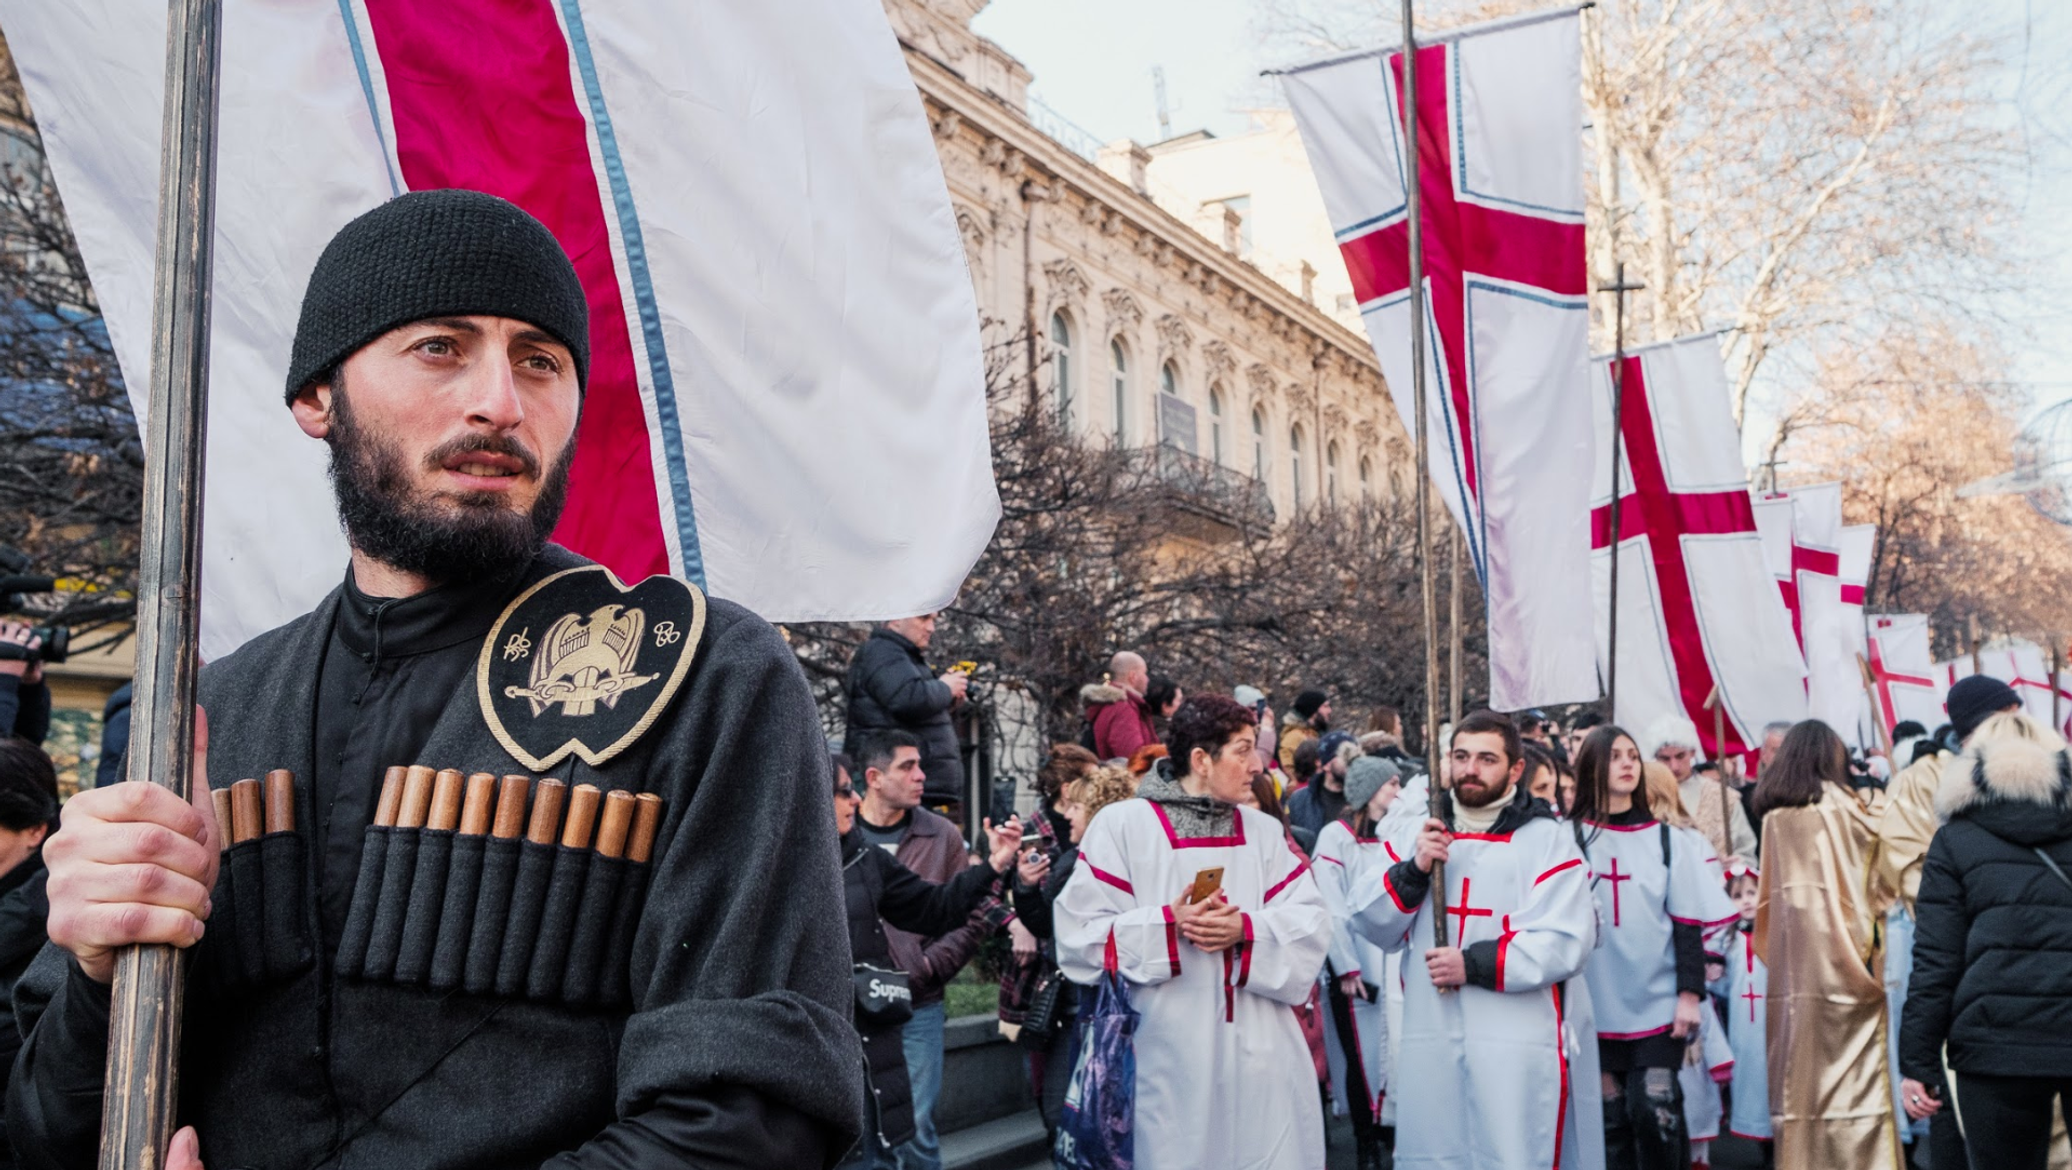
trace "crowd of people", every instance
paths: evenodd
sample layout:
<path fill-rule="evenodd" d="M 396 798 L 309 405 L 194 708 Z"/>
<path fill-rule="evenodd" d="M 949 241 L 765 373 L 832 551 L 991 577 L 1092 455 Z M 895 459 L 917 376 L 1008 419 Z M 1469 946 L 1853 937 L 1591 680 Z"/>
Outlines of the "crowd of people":
<path fill-rule="evenodd" d="M 1280 719 L 1259 687 L 1183 690 L 1125 651 L 1083 692 L 1084 735 L 1048 749 L 1014 865 L 994 853 L 999 887 L 918 947 L 924 955 L 975 932 L 1013 932 L 998 1000 L 1001 1030 L 1026 1049 L 1031 1094 L 1055 1136 L 1078 1078 L 1099 1077 L 1081 1058 L 1076 1006 L 1108 972 L 1123 979 L 1135 1011 L 1132 1138 L 1136 1167 L 1323 1167 L 1326 1113 L 1347 1119 L 1358 1166 L 1704 1168 L 1724 1133 L 1752 1142 L 1767 1166 L 2041 1168 L 2066 1151 L 2060 1100 L 2072 1087 L 2072 764 L 2056 735 L 2025 715 L 2006 684 L 1978 675 L 1952 688 L 1946 727 L 1898 726 L 1889 749 L 1856 750 L 1820 721 L 1770 725 L 1749 755 L 1709 759 L 1690 720 L 1673 717 L 1630 731 L 1596 713 L 1474 712 L 1443 731 L 1437 799 L 1424 762 L 1406 751 L 1399 713 L 1382 707 L 1359 732 L 1338 727 L 1327 691 L 1303 690 Z M 909 1023 L 907 1074 L 877 1085 L 879 1096 L 924 1105 L 941 1066 L 940 1021 Z M 867 814 L 845 838 L 845 857 L 914 829 Z M 881 1146 L 879 1166 L 936 1166 L 932 1139 Z M 925 961 L 910 969 L 917 1005 L 944 970 Z M 917 664 L 910 676 L 939 685 L 929 719 L 960 701 Z M 1060 1166 L 1098 1165 L 1061 1142 Z M 873 777 L 857 785 L 868 810 L 881 785 Z M 851 694 L 851 713 L 881 701 Z"/>

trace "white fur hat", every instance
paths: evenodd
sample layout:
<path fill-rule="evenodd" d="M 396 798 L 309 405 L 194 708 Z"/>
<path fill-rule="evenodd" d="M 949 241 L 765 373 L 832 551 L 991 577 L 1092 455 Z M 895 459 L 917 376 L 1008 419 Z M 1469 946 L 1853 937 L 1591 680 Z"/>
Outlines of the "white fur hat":
<path fill-rule="evenodd" d="M 1660 716 L 1649 725 L 1641 745 L 1643 758 L 1652 759 L 1663 746 L 1688 746 L 1695 751 L 1700 748 L 1697 729 L 1690 719 L 1682 715 L 1670 713 Z"/>

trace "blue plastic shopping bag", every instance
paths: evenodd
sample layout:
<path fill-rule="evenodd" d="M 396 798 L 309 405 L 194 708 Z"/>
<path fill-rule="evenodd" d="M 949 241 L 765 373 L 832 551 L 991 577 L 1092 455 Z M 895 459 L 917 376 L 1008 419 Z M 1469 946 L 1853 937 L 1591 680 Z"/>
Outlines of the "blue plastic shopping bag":
<path fill-rule="evenodd" d="M 1131 1005 L 1126 983 L 1118 973 L 1113 933 L 1107 943 L 1104 970 L 1090 997 L 1083 997 L 1078 1023 L 1078 1054 L 1069 1082 L 1054 1147 L 1056 1165 L 1065 1170 L 1133 1170 L 1134 1064 L 1133 1038 L 1139 1017 Z"/>

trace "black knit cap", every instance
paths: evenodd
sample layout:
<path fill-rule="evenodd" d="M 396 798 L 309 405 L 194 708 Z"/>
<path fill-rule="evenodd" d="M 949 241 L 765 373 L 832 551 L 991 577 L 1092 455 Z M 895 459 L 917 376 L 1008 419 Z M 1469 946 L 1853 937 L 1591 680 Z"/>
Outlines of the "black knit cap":
<path fill-rule="evenodd" d="M 1945 704 L 1954 732 L 1960 740 L 1967 738 L 1991 715 L 2023 704 L 2020 696 L 2003 681 L 1984 675 L 1971 675 L 1957 681 L 1947 693 Z"/>
<path fill-rule="evenodd" d="M 364 213 L 340 229 L 319 257 L 303 299 L 286 384 L 287 401 L 381 334 L 414 321 L 441 316 L 490 315 L 526 321 L 559 340 L 572 352 L 579 387 L 587 387 L 589 348 L 587 301 L 570 259 L 546 226 L 513 203 L 485 193 L 453 189 L 406 193 Z"/>

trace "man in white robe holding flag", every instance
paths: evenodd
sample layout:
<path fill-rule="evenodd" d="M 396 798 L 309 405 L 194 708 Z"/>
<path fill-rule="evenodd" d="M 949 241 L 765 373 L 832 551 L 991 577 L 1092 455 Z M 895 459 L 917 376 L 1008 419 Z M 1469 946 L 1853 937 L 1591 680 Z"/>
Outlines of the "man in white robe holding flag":
<path fill-rule="evenodd" d="M 1583 857 L 1550 809 L 1519 787 L 1525 763 L 1516 728 L 1507 717 L 1484 711 L 1467 716 L 1453 732 L 1448 767 L 1452 785 L 1451 820 L 1425 819 L 1408 861 L 1364 867 L 1347 888 L 1352 928 L 1388 950 L 1405 950 L 1403 1036 L 1393 1089 L 1398 1108 L 1395 1165 L 1408 1170 L 1546 1170 L 1603 1165 L 1602 1128 L 1592 1089 L 1596 1082 L 1594 1053 L 1580 1044 L 1567 1008 L 1598 938 L 1597 914 Z M 1436 947 L 1428 896 L 1435 862 L 1444 862 L 1451 946 Z"/>
<path fill-rule="evenodd" d="M 1170 754 L 1139 788 L 1139 798 L 1108 807 L 1090 824 L 1080 844 L 1080 862 L 1054 907 L 1058 960 L 1066 977 L 1085 986 L 1099 979 L 1110 940 L 1140 1021 L 1135 1032 L 1134 1150 L 1136 1170 L 1314 1170 L 1324 1164 L 1323 1124 L 1314 1065 L 1292 1007 L 1309 999 L 1330 944 L 1331 918 L 1308 866 L 1274 817 L 1242 804 L 1255 774 L 1256 721 L 1251 711 L 1222 695 L 1190 697 L 1173 715 L 1167 739 Z"/>

